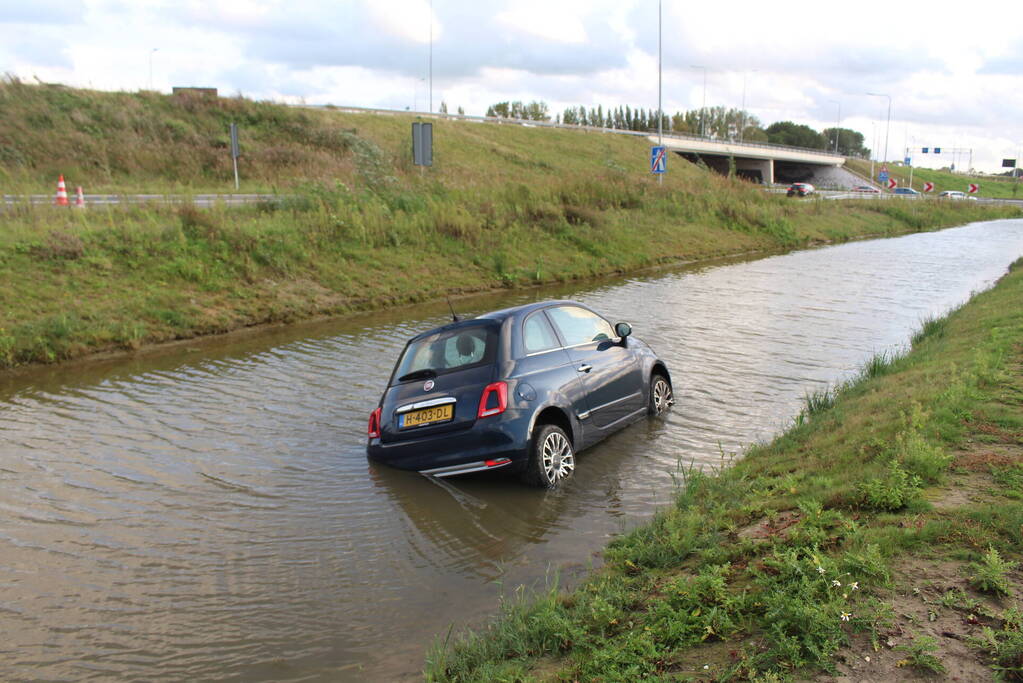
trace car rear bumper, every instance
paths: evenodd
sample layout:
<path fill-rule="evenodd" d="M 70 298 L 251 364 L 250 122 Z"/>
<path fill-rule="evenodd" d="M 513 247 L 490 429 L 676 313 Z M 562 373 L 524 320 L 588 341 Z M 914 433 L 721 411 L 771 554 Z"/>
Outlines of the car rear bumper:
<path fill-rule="evenodd" d="M 447 476 L 500 468 L 518 469 L 524 466 L 528 458 L 529 444 L 529 412 L 509 410 L 498 416 L 477 420 L 473 427 L 463 431 L 439 434 L 384 444 L 379 438 L 371 439 L 367 445 L 367 456 L 374 461 L 400 469 L 413 470 L 436 476 Z"/>

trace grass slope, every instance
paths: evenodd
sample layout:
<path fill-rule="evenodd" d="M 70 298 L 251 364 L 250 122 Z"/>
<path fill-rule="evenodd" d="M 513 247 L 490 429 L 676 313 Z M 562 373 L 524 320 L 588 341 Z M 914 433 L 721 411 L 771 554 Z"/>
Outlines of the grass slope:
<path fill-rule="evenodd" d="M 606 564 L 574 592 L 563 594 L 554 588 L 529 600 L 507 600 L 498 619 L 482 630 L 439 642 L 428 655 L 427 680 L 482 681 L 788 680 L 831 674 L 849 679 L 900 680 L 944 671 L 954 680 L 1023 678 L 1023 612 L 1018 601 L 1023 581 L 1023 357 L 1023 264 L 1022 260 L 1000 283 L 946 318 L 928 321 L 914 338 L 910 354 L 872 359 L 855 381 L 811 397 L 793 427 L 769 444 L 753 447 L 740 462 L 714 475 L 684 469 L 674 504 L 660 511 L 653 522 L 611 542 L 605 552 Z"/>
<path fill-rule="evenodd" d="M 804 202 L 774 195 L 676 159 L 662 186 L 648 174 L 648 143 L 632 136 L 443 120 L 435 122 L 435 166 L 425 172 L 410 165 L 410 116 L 357 115 L 289 107 L 232 98 L 98 92 L 4 81 L 0 86 L 0 182 L 29 191 L 46 193 L 59 173 L 91 190 L 220 191 L 234 186 L 226 147 L 229 122 L 242 125 L 242 171 L 251 189 L 281 189 L 284 199 L 242 209 L 151 206 L 67 208 L 14 206 L 0 213 L 0 368 L 69 359 L 91 353 L 219 333 L 243 327 L 424 300 L 452 294 L 573 279 L 741 252 L 787 249 L 815 243 L 936 228 L 1019 214 L 1018 209 L 959 203 Z"/>
<path fill-rule="evenodd" d="M 1019 181 L 1006 177 L 987 176 L 981 178 L 925 168 L 913 168 L 913 188 L 922 192 L 924 182 L 934 182 L 934 189 L 931 194 L 935 196 L 942 191 L 949 190 L 967 192 L 969 183 L 976 183 L 980 186 L 977 197 L 1011 199 L 1023 199 L 1023 186 Z M 902 166 L 889 165 L 889 176 L 896 178 L 900 187 L 909 187 L 910 168 Z M 870 177 L 871 162 L 858 159 L 848 159 L 846 165 L 864 177 Z M 875 175 L 878 171 L 879 166 L 875 164 Z"/>

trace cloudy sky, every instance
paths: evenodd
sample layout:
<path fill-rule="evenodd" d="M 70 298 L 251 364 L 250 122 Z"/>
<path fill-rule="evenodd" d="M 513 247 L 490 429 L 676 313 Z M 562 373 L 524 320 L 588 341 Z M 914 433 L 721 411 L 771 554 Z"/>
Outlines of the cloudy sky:
<path fill-rule="evenodd" d="M 657 107 L 658 0 L 150 0 L 0 0 L 0 71 L 26 79 L 129 92 L 151 86 L 167 93 L 173 85 L 214 86 L 225 94 L 280 101 L 427 110 L 430 101 L 481 116 L 489 104 L 505 100 L 544 100 L 554 113 L 572 105 Z M 841 123 L 864 134 L 868 145 L 883 155 L 887 133 L 888 159 L 902 158 L 906 146 L 972 150 L 975 169 L 997 173 L 1002 157 L 1016 157 L 1023 145 L 1023 7 L 1015 0 L 997 3 L 929 2 L 867 3 L 702 2 L 663 0 L 663 101 L 666 112 L 716 105 L 746 108 L 766 124 L 787 119 L 819 129 Z M 950 165 L 953 155 L 922 155 L 917 148 L 913 161 L 922 166 Z M 865 93 L 891 95 L 891 125 L 887 125 L 888 99 Z M 954 161 L 964 170 L 970 159 L 965 151 Z M 432 91 L 429 75 L 432 24 Z"/>

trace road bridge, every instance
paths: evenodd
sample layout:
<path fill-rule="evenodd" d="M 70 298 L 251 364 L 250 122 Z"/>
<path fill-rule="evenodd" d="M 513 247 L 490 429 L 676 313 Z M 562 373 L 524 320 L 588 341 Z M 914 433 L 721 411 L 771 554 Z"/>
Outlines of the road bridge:
<path fill-rule="evenodd" d="M 769 184 L 799 182 L 813 182 L 822 171 L 841 167 L 845 160 L 845 156 L 820 150 L 789 147 L 757 143 L 744 143 L 678 136 L 662 136 L 662 144 L 669 150 L 693 162 L 701 161 L 710 168 L 724 174 L 729 173 L 729 159 L 734 159 L 736 175 Z M 657 144 L 657 136 L 652 135 L 647 137 L 653 144 Z"/>

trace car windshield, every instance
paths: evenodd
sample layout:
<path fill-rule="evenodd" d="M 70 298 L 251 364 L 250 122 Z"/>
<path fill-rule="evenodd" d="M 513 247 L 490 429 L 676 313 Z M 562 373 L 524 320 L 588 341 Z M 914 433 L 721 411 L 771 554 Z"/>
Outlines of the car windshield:
<path fill-rule="evenodd" d="M 412 342 L 407 346 L 394 374 L 395 381 L 405 381 L 430 378 L 447 372 L 493 361 L 497 342 L 497 326 L 490 321 L 483 323 L 440 331 Z"/>

